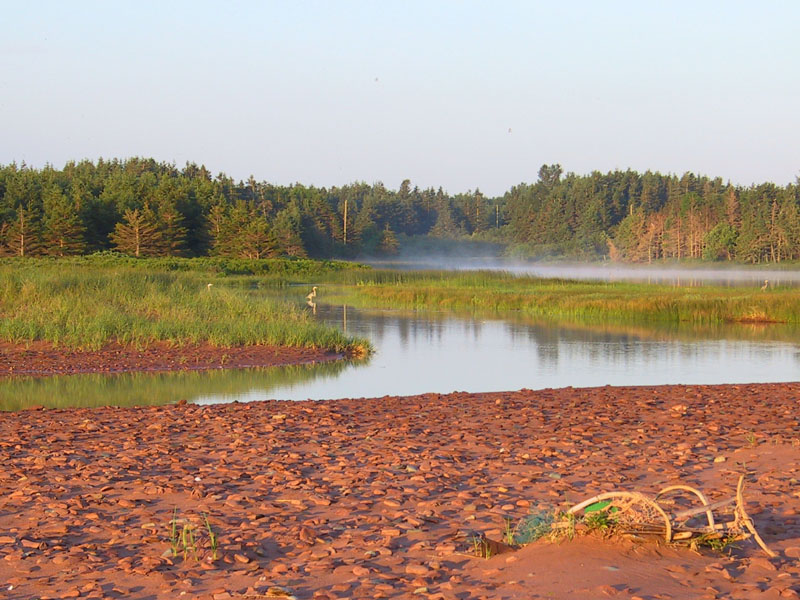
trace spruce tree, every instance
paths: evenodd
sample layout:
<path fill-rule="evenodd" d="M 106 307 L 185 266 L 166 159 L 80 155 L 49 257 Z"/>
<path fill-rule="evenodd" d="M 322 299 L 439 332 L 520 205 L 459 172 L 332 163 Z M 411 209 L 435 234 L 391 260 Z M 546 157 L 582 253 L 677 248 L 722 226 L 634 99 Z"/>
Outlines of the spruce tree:
<path fill-rule="evenodd" d="M 392 230 L 388 223 L 387 223 L 381 235 L 380 243 L 378 249 L 382 254 L 391 255 L 396 255 L 399 251 L 399 243 L 395 234 Z"/>
<path fill-rule="evenodd" d="M 299 211 L 295 205 L 279 212 L 274 221 L 272 227 L 272 234 L 278 252 L 289 256 L 306 257 L 307 254 L 303 245 L 301 234 L 301 225 Z"/>
<path fill-rule="evenodd" d="M 161 255 L 174 256 L 180 256 L 184 254 L 186 249 L 186 241 L 187 229 L 183 225 L 184 218 L 182 214 L 178 211 L 174 201 L 170 200 L 165 200 L 160 203 L 158 210 L 158 227 L 160 231 L 160 236 L 158 253 Z"/>
<path fill-rule="evenodd" d="M 161 240 L 161 234 L 154 214 L 148 210 L 130 209 L 125 211 L 122 222 L 117 223 L 114 231 L 111 235 L 111 240 L 119 251 L 136 257 L 153 255 L 157 253 Z"/>
<path fill-rule="evenodd" d="M 241 238 L 241 242 L 240 256 L 245 258 L 256 259 L 266 258 L 274 255 L 274 244 L 270 233 L 269 226 L 266 220 L 263 216 L 252 213 L 250 220 L 240 234 Z"/>
<path fill-rule="evenodd" d="M 53 256 L 64 256 L 80 254 L 86 250 L 86 244 L 85 240 L 86 228 L 78 214 L 77 207 L 57 186 L 51 186 L 46 189 L 43 194 L 44 217 L 43 222 L 43 246 L 46 253 Z"/>
<path fill-rule="evenodd" d="M 19 257 L 34 256 L 40 253 L 41 247 L 41 223 L 39 211 L 31 207 L 19 206 L 16 211 L 15 217 L 9 223 L 4 236 L 5 253 Z"/>

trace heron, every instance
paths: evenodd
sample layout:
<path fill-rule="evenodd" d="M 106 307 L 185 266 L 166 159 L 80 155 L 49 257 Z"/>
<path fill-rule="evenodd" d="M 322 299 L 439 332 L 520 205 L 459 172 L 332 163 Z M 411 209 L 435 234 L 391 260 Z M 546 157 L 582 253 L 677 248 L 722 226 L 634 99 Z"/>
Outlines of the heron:
<path fill-rule="evenodd" d="M 310 302 L 314 301 L 313 300 L 317 295 L 317 287 L 313 285 L 311 293 L 309 293 L 306 297 L 306 299 Z"/>
<path fill-rule="evenodd" d="M 765 292 L 769 285 L 769 280 L 765 280 L 763 285 L 760 289 Z"/>
<path fill-rule="evenodd" d="M 207 286 L 207 290 L 211 291 L 209 290 L 212 288 L 213 284 L 214 283 L 208 283 Z"/>
<path fill-rule="evenodd" d="M 312 308 L 312 314 L 316 315 L 316 311 L 317 305 L 311 297 L 307 301 L 307 305 Z"/>

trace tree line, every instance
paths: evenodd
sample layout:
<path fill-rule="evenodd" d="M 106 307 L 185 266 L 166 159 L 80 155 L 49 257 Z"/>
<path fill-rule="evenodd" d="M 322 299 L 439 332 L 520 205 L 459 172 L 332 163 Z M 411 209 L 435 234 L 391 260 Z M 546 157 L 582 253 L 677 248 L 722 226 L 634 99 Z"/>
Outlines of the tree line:
<path fill-rule="evenodd" d="M 665 259 L 732 260 L 749 263 L 777 262 L 800 259 L 800 180 L 781 188 L 771 182 L 745 187 L 723 182 L 721 178 L 711 178 L 688 173 L 681 176 L 647 172 L 642 174 L 629 170 L 580 176 L 570 173 L 563 177 L 560 165 L 543 165 L 535 185 L 522 184 L 511 189 L 504 197 L 503 205 L 509 212 L 508 238 L 519 244 L 524 251 L 533 256 L 564 255 L 580 257 L 606 256 L 612 260 L 643 262 Z"/>
<path fill-rule="evenodd" d="M 564 173 L 559 165 L 543 165 L 534 184 L 521 183 L 499 197 L 487 197 L 478 190 L 452 195 L 439 188 L 421 189 L 405 179 L 395 192 L 382 184 L 357 182 L 339 187 L 321 188 L 299 184 L 281 186 L 249 179 L 237 182 L 222 172 L 214 176 L 206 167 L 188 163 L 182 168 L 152 159 L 133 159 L 68 162 L 61 171 L 49 166 L 40 169 L 14 164 L 0 166 L 0 254 L 23 256 L 65 256 L 111 249 L 133 256 L 221 256 L 251 258 L 286 256 L 317 258 L 396 254 L 403 236 L 467 237 L 508 244 L 517 254 L 534 257 L 565 256 L 641 262 L 668 259 L 735 260 L 745 262 L 777 262 L 800 258 L 800 188 L 796 183 L 781 187 L 769 183 L 744 187 L 689 173 L 682 176 L 618 171 L 580 175 Z"/>

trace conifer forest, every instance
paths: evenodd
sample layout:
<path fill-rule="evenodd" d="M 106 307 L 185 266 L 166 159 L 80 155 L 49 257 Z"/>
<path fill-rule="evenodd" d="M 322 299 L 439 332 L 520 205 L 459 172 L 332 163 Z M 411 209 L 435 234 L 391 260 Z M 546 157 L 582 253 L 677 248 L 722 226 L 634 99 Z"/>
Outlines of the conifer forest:
<path fill-rule="evenodd" d="M 395 191 L 380 183 L 359 182 L 328 188 L 302 185 L 276 185 L 251 178 L 238 182 L 223 173 L 215 175 L 205 167 L 188 162 L 183 168 L 146 158 L 68 162 L 61 170 L 48 166 L 38 169 L 15 163 L 0 166 L 0 255 L 25 257 L 74 255 L 112 250 L 133 256 L 218 256 L 256 258 L 284 256 L 349 258 L 395 255 L 409 236 L 491 241 L 505 246 L 508 254 L 528 258 L 566 258 L 644 263 L 665 260 L 736 261 L 742 263 L 775 263 L 800 259 L 800 181 L 782 187 L 769 182 L 744 187 L 693 173 L 678 175 L 626 170 L 584 175 L 564 173 L 560 165 L 543 165 L 530 183 L 520 183 L 498 197 L 486 197 L 479 189 L 454 194 L 430 187 L 421 189 L 405 179 Z"/>

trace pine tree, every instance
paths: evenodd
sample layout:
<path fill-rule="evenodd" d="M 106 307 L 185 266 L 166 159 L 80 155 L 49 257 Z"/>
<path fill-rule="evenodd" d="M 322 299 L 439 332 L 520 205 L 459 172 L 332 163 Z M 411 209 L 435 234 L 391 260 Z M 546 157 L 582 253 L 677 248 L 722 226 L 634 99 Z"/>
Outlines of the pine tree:
<path fill-rule="evenodd" d="M 157 253 L 161 243 L 161 234 L 154 214 L 148 210 L 130 209 L 125 211 L 122 222 L 117 223 L 114 231 L 111 235 L 111 240 L 119 251 L 136 257 L 153 255 Z"/>
<path fill-rule="evenodd" d="M 160 203 L 158 213 L 158 225 L 160 232 L 159 254 L 171 256 L 180 256 L 184 254 L 186 249 L 186 240 L 187 230 L 183 225 L 184 217 L 177 209 L 174 201 L 170 200 L 165 200 Z"/>
<path fill-rule="evenodd" d="M 78 214 L 76 205 L 57 186 L 51 186 L 44 191 L 43 198 L 44 213 L 43 226 L 43 245 L 46 253 L 53 256 L 64 256 L 80 254 L 86 250 L 86 243 L 85 238 L 86 228 Z"/>
<path fill-rule="evenodd" d="M 241 239 L 241 246 L 240 255 L 247 258 L 254 259 L 266 258 L 275 254 L 274 245 L 266 219 L 260 215 L 251 214 L 251 218 L 247 225 L 240 233 Z"/>
<path fill-rule="evenodd" d="M 212 221 L 213 250 L 216 255 L 234 257 L 247 255 L 244 243 L 243 233 L 249 224 L 252 214 L 244 200 L 239 200 L 229 209 L 220 204 L 216 205 L 212 210 Z M 217 229 L 215 234 L 213 230 Z"/>
<path fill-rule="evenodd" d="M 301 224 L 299 212 L 296 205 L 294 205 L 279 212 L 274 220 L 272 228 L 272 234 L 278 251 L 289 256 L 305 257 L 308 256 L 302 243 L 301 230 Z"/>
<path fill-rule="evenodd" d="M 14 219 L 10 221 L 5 233 L 5 239 L 6 253 L 19 257 L 34 256 L 41 251 L 41 225 L 39 212 L 32 207 L 18 206 Z"/>
<path fill-rule="evenodd" d="M 399 251 L 399 243 L 396 236 L 390 227 L 388 223 L 387 223 L 381 235 L 380 243 L 378 248 L 381 253 L 388 255 L 396 255 Z"/>
<path fill-rule="evenodd" d="M 225 226 L 227 218 L 227 208 L 222 198 L 218 202 L 213 205 L 209 211 L 206 221 L 208 233 L 210 240 L 210 245 L 212 254 L 220 254 L 220 245 L 224 245 L 223 229 Z"/>

